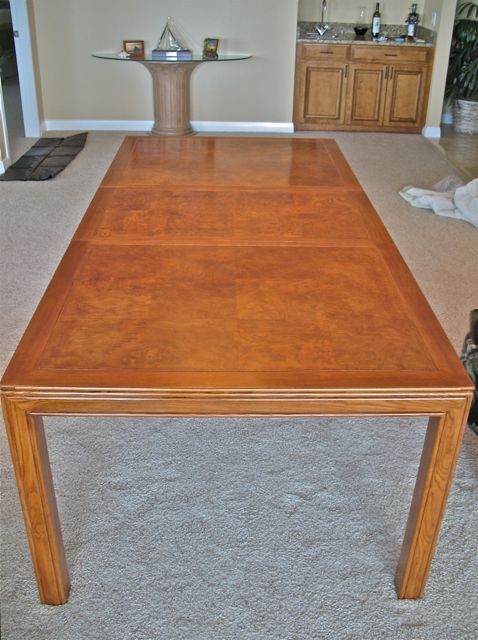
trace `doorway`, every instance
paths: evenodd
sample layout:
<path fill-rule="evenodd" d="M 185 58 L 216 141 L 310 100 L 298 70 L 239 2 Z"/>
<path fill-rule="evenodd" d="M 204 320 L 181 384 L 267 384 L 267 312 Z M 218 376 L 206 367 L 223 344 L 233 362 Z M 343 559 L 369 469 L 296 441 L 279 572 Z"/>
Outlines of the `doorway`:
<path fill-rule="evenodd" d="M 11 161 L 15 161 L 23 152 L 25 136 L 19 80 L 10 4 L 9 0 L 0 0 L 0 70 L 7 132 L 9 140 L 10 154 Z"/>
<path fill-rule="evenodd" d="M 40 127 L 34 75 L 29 23 L 27 0 L 0 0 L 0 73 L 9 150 L 9 162 L 14 162 L 31 147 L 33 140 L 40 136 Z"/>

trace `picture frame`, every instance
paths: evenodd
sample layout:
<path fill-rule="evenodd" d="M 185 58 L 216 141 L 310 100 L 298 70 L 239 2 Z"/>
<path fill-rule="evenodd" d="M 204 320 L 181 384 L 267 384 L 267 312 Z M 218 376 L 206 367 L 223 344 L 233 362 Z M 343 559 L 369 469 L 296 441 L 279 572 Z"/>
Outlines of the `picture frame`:
<path fill-rule="evenodd" d="M 145 45 L 144 40 L 123 40 L 123 50 L 132 58 L 143 58 L 145 51 Z"/>
<path fill-rule="evenodd" d="M 217 50 L 218 50 L 219 40 L 218 38 L 204 38 L 203 54 L 203 58 L 208 59 L 217 59 L 218 55 Z"/>

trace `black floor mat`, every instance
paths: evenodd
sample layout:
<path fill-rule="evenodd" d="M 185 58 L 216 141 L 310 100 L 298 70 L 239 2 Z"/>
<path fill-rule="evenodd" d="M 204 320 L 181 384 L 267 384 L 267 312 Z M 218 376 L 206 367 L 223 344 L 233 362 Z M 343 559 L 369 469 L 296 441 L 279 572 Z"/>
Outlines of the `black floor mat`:
<path fill-rule="evenodd" d="M 82 133 L 64 138 L 41 138 L 18 160 L 0 177 L 1 181 L 40 181 L 52 179 L 57 175 L 75 158 L 85 145 L 88 133 Z"/>

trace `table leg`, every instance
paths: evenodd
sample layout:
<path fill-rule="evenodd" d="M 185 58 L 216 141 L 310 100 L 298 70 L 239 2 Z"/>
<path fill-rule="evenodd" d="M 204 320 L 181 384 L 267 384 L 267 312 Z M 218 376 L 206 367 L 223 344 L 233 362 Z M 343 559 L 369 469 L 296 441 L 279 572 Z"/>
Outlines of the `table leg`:
<path fill-rule="evenodd" d="M 55 606 L 67 602 L 70 585 L 55 496 L 42 418 L 30 414 L 17 403 L 4 401 L 4 416 L 26 529 L 41 602 Z"/>
<path fill-rule="evenodd" d="M 451 410 L 443 415 L 430 418 L 425 440 L 401 553 L 395 577 L 396 590 L 399 598 L 419 598 L 423 594 L 432 560 L 449 491 L 466 423 L 467 403 L 464 402 L 461 407 Z"/>
<path fill-rule="evenodd" d="M 190 119 L 190 76 L 197 65 L 201 64 L 201 61 L 183 61 L 179 63 L 157 63 L 141 62 L 151 73 L 153 80 L 154 104 L 154 112 L 155 122 L 151 133 L 157 135 L 167 135 L 171 136 L 193 134 Z"/>

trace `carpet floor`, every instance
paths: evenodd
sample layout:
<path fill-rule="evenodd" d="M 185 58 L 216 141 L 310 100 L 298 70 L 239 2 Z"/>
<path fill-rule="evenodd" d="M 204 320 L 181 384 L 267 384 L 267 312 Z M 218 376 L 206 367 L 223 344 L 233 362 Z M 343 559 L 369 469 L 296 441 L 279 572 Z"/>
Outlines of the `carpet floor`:
<path fill-rule="evenodd" d="M 57 608 L 39 604 L 4 432 L 0 433 L 2 460 L 2 638 L 9 640 L 252 640 L 363 639 L 444 640 L 477 638 L 478 546 L 478 438 L 467 430 L 425 597 L 418 601 L 398 601 L 394 592 L 393 579 L 426 426 L 424 420 L 398 419 L 310 420 L 214 420 L 50 418 L 45 423 L 72 582 L 69 604 Z M 319 135 L 336 139 L 458 351 L 467 330 L 469 310 L 478 307 L 476 268 L 478 231 L 465 223 L 411 208 L 397 193 L 404 185 L 429 186 L 454 171 L 440 152 L 420 135 L 344 134 Z M 50 183 L 0 183 L 2 320 L 1 369 L 6 365 L 74 231 L 122 139 L 122 134 L 91 133 L 83 152 Z"/>

